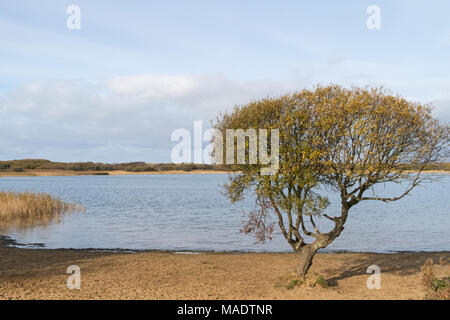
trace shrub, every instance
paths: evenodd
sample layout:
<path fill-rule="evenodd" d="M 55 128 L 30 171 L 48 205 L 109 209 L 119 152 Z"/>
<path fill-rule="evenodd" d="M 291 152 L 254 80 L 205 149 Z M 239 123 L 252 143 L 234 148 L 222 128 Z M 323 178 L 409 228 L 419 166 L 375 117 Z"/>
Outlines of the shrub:
<path fill-rule="evenodd" d="M 0 170 L 6 170 L 10 168 L 11 164 L 6 162 L 1 162 L 0 165 Z"/>
<path fill-rule="evenodd" d="M 328 283 L 322 275 L 319 275 L 316 280 L 315 283 L 315 285 L 318 285 L 322 287 L 322 288 L 326 288 L 328 287 Z"/>
<path fill-rule="evenodd" d="M 294 289 L 296 286 L 300 286 L 306 283 L 304 278 L 299 278 L 295 273 L 291 273 L 281 276 L 274 286 L 276 288 L 281 288 L 285 289 L 290 290 Z"/>
<path fill-rule="evenodd" d="M 150 172 L 157 171 L 157 169 L 152 166 L 148 165 L 144 165 L 146 166 L 137 166 L 131 167 L 126 169 L 126 171 L 133 172 Z"/>
<path fill-rule="evenodd" d="M 435 276 L 433 271 L 434 263 L 430 257 L 421 268 L 422 274 L 422 285 L 425 289 L 426 293 L 425 294 L 424 299 L 431 300 L 450 300 L 450 276 L 443 279 L 439 279 Z"/>

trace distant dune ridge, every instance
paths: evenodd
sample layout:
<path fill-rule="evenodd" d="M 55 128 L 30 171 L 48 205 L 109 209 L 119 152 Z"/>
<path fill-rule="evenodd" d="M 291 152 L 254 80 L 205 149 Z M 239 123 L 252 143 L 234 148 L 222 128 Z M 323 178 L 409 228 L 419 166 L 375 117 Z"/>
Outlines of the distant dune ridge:
<path fill-rule="evenodd" d="M 41 159 L 24 159 L 20 160 L 14 160 L 0 161 L 0 176 L 53 176 L 60 175 L 64 176 L 71 175 L 110 175 L 133 174 L 159 174 L 182 173 L 219 173 L 226 172 L 228 168 L 224 165 L 185 163 L 180 164 L 168 163 L 157 163 L 135 162 L 111 164 L 107 163 L 81 162 L 73 162 L 69 163 L 61 162 L 53 162 L 49 160 Z M 450 163 L 433 163 L 427 165 L 424 171 L 431 172 L 450 172 Z M 399 169 L 407 171 L 415 171 L 420 166 L 412 164 L 408 164 Z"/>
<path fill-rule="evenodd" d="M 22 175 L 19 173 L 36 173 L 36 175 L 40 175 L 39 173 L 62 171 L 75 173 L 79 172 L 80 174 L 89 172 L 93 174 L 106 174 L 109 172 L 122 172 L 129 173 L 152 172 L 156 173 L 160 172 L 177 171 L 183 172 L 198 171 L 223 171 L 224 167 L 220 165 L 185 163 L 180 164 L 168 163 L 161 163 L 157 164 L 142 162 L 119 163 L 111 164 L 105 163 L 83 162 L 63 163 L 65 162 L 53 162 L 49 160 L 41 159 L 24 159 L 20 160 L 16 160 L 0 161 L 0 176 L 9 173 L 16 175 Z"/>

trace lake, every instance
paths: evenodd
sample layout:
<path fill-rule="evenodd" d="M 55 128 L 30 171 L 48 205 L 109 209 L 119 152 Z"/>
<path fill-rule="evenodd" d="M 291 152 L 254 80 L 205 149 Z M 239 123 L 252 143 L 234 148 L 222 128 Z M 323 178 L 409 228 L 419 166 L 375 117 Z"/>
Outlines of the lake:
<path fill-rule="evenodd" d="M 86 208 L 86 212 L 66 217 L 62 223 L 43 228 L 36 228 L 22 233 L 14 232 L 7 234 L 21 244 L 36 244 L 31 247 L 60 248 L 80 248 L 131 249 L 143 250 L 150 249 L 238 251 L 292 251 L 277 228 L 273 240 L 264 244 L 256 244 L 253 236 L 240 233 L 244 217 L 242 213 L 253 208 L 253 201 L 233 204 L 221 193 L 221 187 L 227 179 L 227 174 L 176 174 L 170 175 L 79 176 L 65 177 L 0 177 L 0 191 L 21 191 L 46 192 L 67 201 L 82 203 Z M 366 201 L 352 208 L 344 230 L 339 238 L 327 249 L 332 250 L 383 252 L 408 251 L 450 251 L 450 174 L 439 174 L 439 181 L 416 188 L 408 197 L 393 203 Z M 387 185 L 376 189 L 377 194 L 393 196 L 401 192 L 405 186 Z M 326 211 L 331 215 L 337 215 L 339 211 L 337 194 L 327 192 L 332 203 Z M 326 228 L 330 227 L 328 220 L 321 218 L 318 223 Z"/>

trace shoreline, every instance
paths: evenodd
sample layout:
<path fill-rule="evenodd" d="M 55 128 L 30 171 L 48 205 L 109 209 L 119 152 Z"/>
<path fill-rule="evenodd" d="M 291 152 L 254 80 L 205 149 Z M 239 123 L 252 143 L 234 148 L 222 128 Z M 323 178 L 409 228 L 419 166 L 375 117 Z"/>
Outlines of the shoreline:
<path fill-rule="evenodd" d="M 228 173 L 227 171 L 213 170 L 198 170 L 186 171 L 178 170 L 156 171 L 131 172 L 123 170 L 105 171 L 80 171 L 58 170 L 26 170 L 22 172 L 18 172 L 0 171 L 0 178 L 5 177 L 29 177 L 52 176 L 95 176 L 105 176 L 128 175 L 155 175 L 178 174 L 224 174 Z"/>
<path fill-rule="evenodd" d="M 129 175 L 166 175 L 183 174 L 181 175 L 190 174 L 227 174 L 231 171 L 217 170 L 196 170 L 186 171 L 178 170 L 156 171 L 152 171 L 132 172 L 123 170 L 103 171 L 80 171 L 58 170 L 26 170 L 22 172 L 18 172 L 0 171 L 0 178 L 5 177 L 30 177 L 53 176 L 57 177 L 70 176 L 106 176 Z M 423 171 L 422 174 L 450 174 L 450 171 L 440 170 L 430 170 L 426 171 Z M 403 173 L 416 173 L 419 171 L 407 170 Z"/>
<path fill-rule="evenodd" d="M 202 249 L 157 249 L 153 248 L 145 249 L 121 248 L 100 248 L 96 247 L 86 248 L 46 248 L 44 244 L 40 243 L 20 243 L 8 236 L 0 234 L 0 248 L 8 248 L 34 250 L 39 250 L 58 251 L 62 250 L 73 251 L 84 251 L 120 253 L 161 253 L 184 254 L 283 254 L 296 253 L 291 250 L 283 251 L 262 251 L 240 250 L 224 250 Z M 450 250 L 443 250 L 439 251 L 435 250 L 429 251 L 421 250 L 377 251 L 355 251 L 347 249 L 326 249 L 325 251 L 321 250 L 317 253 L 324 254 L 397 254 L 412 253 L 449 254 L 450 256 Z"/>
<path fill-rule="evenodd" d="M 421 300 L 425 293 L 421 285 L 421 267 L 428 258 L 432 258 L 436 264 L 434 269 L 436 276 L 443 277 L 450 275 L 450 264 L 440 265 L 439 261 L 450 261 L 450 252 L 356 253 L 317 253 L 309 274 L 313 277 L 320 275 L 324 277 L 328 284 L 328 288 L 301 286 L 290 289 L 280 285 L 280 280 L 293 273 L 297 263 L 298 255 L 293 252 L 270 253 L 264 252 L 231 253 L 227 252 L 204 252 L 200 254 L 188 254 L 178 251 L 115 252 L 90 249 L 33 249 L 8 247 L 0 244 L 0 299 L 239 299 L 414 299 Z M 374 264 L 378 265 L 382 271 L 381 290 L 369 290 L 366 286 L 367 279 L 370 275 L 366 272 L 367 267 Z M 67 268 L 73 265 L 79 266 L 81 271 L 81 290 L 68 290 L 66 286 L 67 279 L 70 275 L 66 273 Z"/>

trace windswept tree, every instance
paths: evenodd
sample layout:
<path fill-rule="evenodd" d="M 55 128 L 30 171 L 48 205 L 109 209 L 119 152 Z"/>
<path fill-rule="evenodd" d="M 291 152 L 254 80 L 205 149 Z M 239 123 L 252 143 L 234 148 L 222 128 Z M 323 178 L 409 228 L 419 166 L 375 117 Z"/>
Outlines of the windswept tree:
<path fill-rule="evenodd" d="M 343 230 L 351 208 L 362 201 L 377 200 L 386 202 L 399 200 L 407 195 L 426 178 L 422 173 L 426 165 L 437 161 L 447 154 L 449 142 L 449 126 L 432 118 L 430 106 L 408 101 L 381 88 L 365 89 L 357 88 L 349 89 L 334 85 L 299 92 L 275 98 L 267 98 L 238 107 L 231 112 L 219 116 L 213 126 L 225 137 L 216 141 L 216 148 L 221 147 L 225 150 L 227 131 L 242 129 L 246 132 L 263 129 L 279 129 L 279 169 L 270 175 L 261 173 L 265 165 L 260 163 L 252 164 L 247 163 L 225 165 L 232 173 L 225 187 L 226 193 L 233 203 L 250 196 L 255 198 L 255 210 L 248 214 L 248 221 L 243 228 L 244 233 L 254 233 L 260 242 L 270 239 L 274 226 L 271 217 L 275 217 L 282 234 L 294 251 L 299 252 L 300 258 L 297 273 L 301 277 L 306 275 L 318 250 L 326 247 L 338 237 Z M 373 187 L 384 183 L 397 183 L 405 187 L 404 191 L 391 197 L 380 197 L 375 194 Z M 324 213 L 330 201 L 320 192 L 323 188 L 331 189 L 340 194 L 340 211 L 333 214 Z M 260 146 L 261 139 L 267 139 L 268 152 L 275 147 L 269 135 L 256 137 L 259 141 L 250 141 L 255 135 L 248 135 L 244 148 L 248 153 L 252 146 Z M 329 221 L 327 230 L 320 230 L 317 218 Z M 410 164 L 415 164 L 416 172 L 410 172 L 406 170 Z"/>

